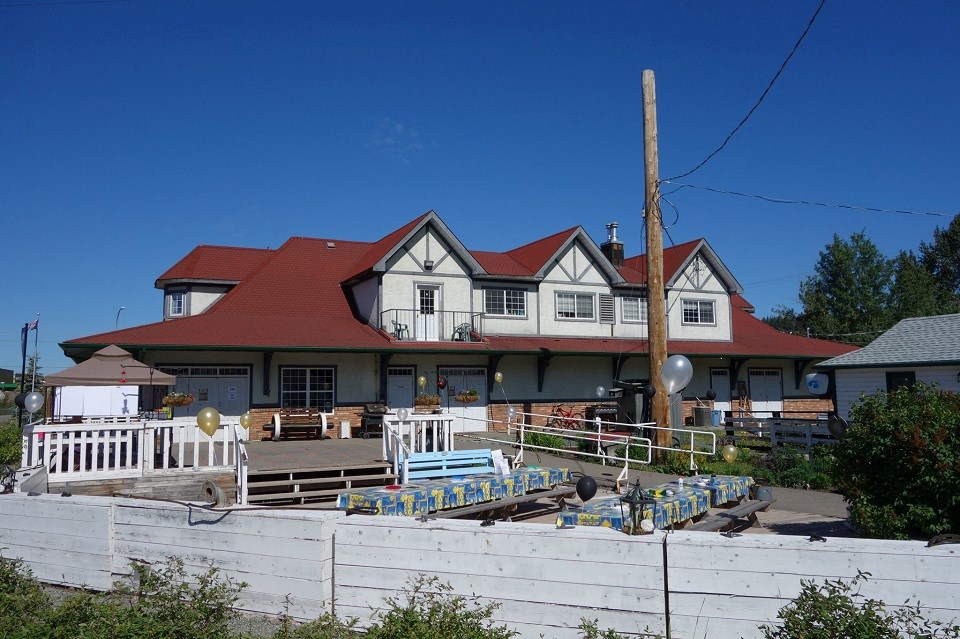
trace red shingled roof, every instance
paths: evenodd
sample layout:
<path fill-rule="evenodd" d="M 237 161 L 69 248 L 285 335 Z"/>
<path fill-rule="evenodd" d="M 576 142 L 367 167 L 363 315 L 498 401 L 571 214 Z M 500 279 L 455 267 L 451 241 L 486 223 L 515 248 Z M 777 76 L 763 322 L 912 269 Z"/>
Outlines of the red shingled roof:
<path fill-rule="evenodd" d="M 487 335 L 483 343 L 443 342 L 396 342 L 356 318 L 341 283 L 368 271 L 430 212 L 426 213 L 374 243 L 294 237 L 275 250 L 199 246 L 157 280 L 186 279 L 241 281 L 218 302 L 202 314 L 74 339 L 63 346 L 112 344 L 128 347 L 226 349 L 389 350 L 519 353 L 537 353 L 545 349 L 553 353 L 643 354 L 649 351 L 646 340 L 626 339 Z M 852 346 L 780 333 L 744 311 L 748 303 L 738 295 L 732 296 L 734 341 L 730 342 L 700 341 L 670 341 L 668 351 L 696 356 L 744 356 L 831 357 L 854 350 Z M 470 252 L 489 274 L 508 276 L 533 276 L 580 227 L 575 227 L 504 253 Z M 665 249 L 665 274 L 670 277 L 688 257 L 700 239 Z M 628 282 L 643 283 L 646 269 L 643 256 L 636 256 L 619 271 Z"/>
<path fill-rule="evenodd" d="M 269 249 L 263 249 L 202 245 L 195 248 L 157 279 L 156 284 L 161 289 L 164 282 L 175 280 L 240 282 L 275 252 Z"/>
<path fill-rule="evenodd" d="M 669 281 L 685 261 L 690 257 L 692 252 L 704 239 L 699 238 L 664 249 L 663 258 L 664 280 Z M 647 264 L 646 253 L 624 259 L 624 267 L 617 268 L 621 275 L 628 282 L 638 284 L 647 282 Z"/>

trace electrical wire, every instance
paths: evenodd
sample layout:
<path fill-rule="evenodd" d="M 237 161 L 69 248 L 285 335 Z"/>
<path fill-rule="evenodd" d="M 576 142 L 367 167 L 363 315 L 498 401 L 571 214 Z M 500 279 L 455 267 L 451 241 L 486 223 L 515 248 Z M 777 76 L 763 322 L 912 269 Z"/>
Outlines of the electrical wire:
<path fill-rule="evenodd" d="M 686 183 L 682 187 L 692 188 L 719 194 L 758 199 L 767 202 L 781 204 L 804 205 L 869 212 L 888 213 L 922 216 L 951 217 L 960 214 L 960 211 L 947 213 L 925 212 L 909 210 L 893 209 L 821 202 L 808 200 L 791 199 L 754 194 Z M 669 180 L 664 183 L 673 184 Z"/>
<path fill-rule="evenodd" d="M 817 17 L 825 4 L 825 0 L 821 0 L 816 10 L 812 16 L 803 32 L 769 83 L 753 106 L 719 146 L 697 165 L 686 172 L 671 178 L 667 181 L 686 177 L 697 171 L 722 150 L 732 138 L 744 125 L 764 100 L 805 38 L 811 29 Z"/>

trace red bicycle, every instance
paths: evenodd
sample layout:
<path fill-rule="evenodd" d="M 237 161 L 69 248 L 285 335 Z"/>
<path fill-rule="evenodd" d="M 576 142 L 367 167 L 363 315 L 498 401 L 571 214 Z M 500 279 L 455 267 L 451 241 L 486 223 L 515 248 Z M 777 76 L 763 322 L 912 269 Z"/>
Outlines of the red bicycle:
<path fill-rule="evenodd" d="M 553 409 L 550 416 L 547 420 L 546 425 L 548 427 L 562 429 L 573 429 L 580 428 L 584 419 L 583 413 L 565 409 L 563 404 L 558 404 Z"/>

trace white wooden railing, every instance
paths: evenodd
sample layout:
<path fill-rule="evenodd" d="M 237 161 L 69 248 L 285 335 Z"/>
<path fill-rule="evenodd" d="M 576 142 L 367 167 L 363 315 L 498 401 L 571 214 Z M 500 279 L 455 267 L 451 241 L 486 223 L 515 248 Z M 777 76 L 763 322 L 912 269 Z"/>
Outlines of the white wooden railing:
<path fill-rule="evenodd" d="M 383 418 L 383 432 L 382 445 L 383 459 L 392 463 L 393 471 L 403 484 L 407 482 L 405 459 L 413 452 L 434 452 L 454 450 L 453 425 L 454 417 L 451 413 L 433 414 L 422 414 L 410 413 L 405 420 L 401 420 L 396 413 L 388 413 Z"/>
<path fill-rule="evenodd" d="M 23 430 L 21 466 L 46 465 L 51 481 L 140 477 L 149 473 L 175 469 L 234 468 L 236 461 L 235 431 L 239 428 L 237 419 L 224 417 L 216 433 L 211 438 L 201 431 L 193 418 L 139 422 L 136 418 L 90 417 L 79 423 L 36 422 L 26 425 Z"/>

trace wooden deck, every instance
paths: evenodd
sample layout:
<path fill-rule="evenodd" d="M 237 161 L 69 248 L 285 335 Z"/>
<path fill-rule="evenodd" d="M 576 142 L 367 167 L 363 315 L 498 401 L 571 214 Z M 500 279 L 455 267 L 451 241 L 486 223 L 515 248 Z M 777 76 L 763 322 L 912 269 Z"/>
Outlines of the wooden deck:
<path fill-rule="evenodd" d="M 383 460 L 381 439 L 328 439 L 321 440 L 254 441 L 247 444 L 248 468 L 248 503 L 294 504 L 303 505 L 315 502 L 329 502 L 336 499 L 340 493 L 350 489 L 391 484 L 397 482 L 390 463 Z"/>
<path fill-rule="evenodd" d="M 373 462 L 383 462 L 382 443 L 379 438 L 367 439 L 351 439 L 268 441 L 251 441 L 246 444 L 250 472 L 257 472 L 315 469 L 337 469 L 368 465 Z"/>

